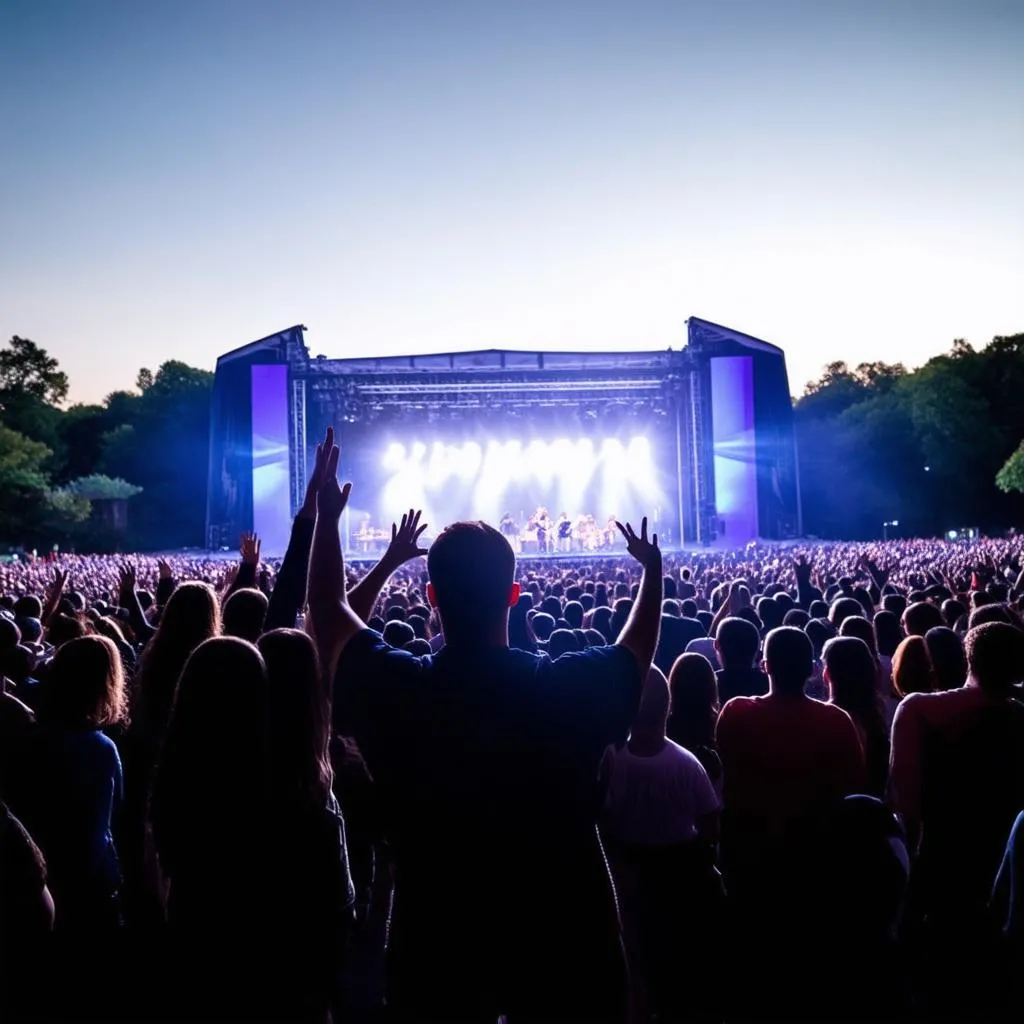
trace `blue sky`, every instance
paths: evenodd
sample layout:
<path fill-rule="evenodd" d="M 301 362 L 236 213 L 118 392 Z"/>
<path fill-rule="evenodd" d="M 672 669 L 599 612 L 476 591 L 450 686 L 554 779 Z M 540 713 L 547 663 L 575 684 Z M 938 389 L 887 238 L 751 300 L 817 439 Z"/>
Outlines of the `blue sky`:
<path fill-rule="evenodd" d="M 262 0 L 4 0 L 0 7 L 0 335 L 28 335 L 56 355 L 71 376 L 73 400 L 95 400 L 169 357 L 212 368 L 217 354 L 297 322 L 306 323 L 311 350 L 337 356 L 485 348 L 664 348 L 683 344 L 685 317 L 694 314 L 755 334 L 786 349 L 794 392 L 828 360 L 900 359 L 916 365 L 961 335 L 976 343 L 1024 329 L 1024 4 L 1011 0 L 960 2 L 751 0 L 622 2 L 389 0 L 273 3 Z"/>

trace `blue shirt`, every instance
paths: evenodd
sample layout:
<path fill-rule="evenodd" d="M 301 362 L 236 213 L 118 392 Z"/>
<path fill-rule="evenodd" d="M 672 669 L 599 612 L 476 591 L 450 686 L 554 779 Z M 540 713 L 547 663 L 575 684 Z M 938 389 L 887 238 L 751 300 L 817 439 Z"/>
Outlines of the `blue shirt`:
<path fill-rule="evenodd" d="M 112 832 L 112 820 L 123 800 L 123 782 L 121 762 L 115 744 L 102 731 L 46 729 L 40 736 L 33 764 L 30 832 L 43 850 L 56 900 L 63 894 L 71 898 L 103 898 L 114 893 L 119 886 L 120 873 Z"/>

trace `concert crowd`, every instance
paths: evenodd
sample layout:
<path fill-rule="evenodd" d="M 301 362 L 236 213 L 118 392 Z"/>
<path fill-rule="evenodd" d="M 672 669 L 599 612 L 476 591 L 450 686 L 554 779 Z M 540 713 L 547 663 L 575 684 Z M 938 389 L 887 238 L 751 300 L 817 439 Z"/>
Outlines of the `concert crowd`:
<path fill-rule="evenodd" d="M 622 552 L 518 561 L 505 529 L 454 523 L 422 547 L 427 525 L 415 509 L 400 516 L 376 565 L 346 565 L 337 529 L 350 492 L 337 478 L 338 448 L 328 430 L 284 560 L 262 560 L 258 537 L 243 536 L 239 558 L 54 556 L 0 565 L 0 791 L 3 1020 L 545 1021 L 1002 1020 L 1020 1015 L 1024 923 L 1024 538 L 802 544 L 666 555 L 645 521 L 617 526 Z"/>

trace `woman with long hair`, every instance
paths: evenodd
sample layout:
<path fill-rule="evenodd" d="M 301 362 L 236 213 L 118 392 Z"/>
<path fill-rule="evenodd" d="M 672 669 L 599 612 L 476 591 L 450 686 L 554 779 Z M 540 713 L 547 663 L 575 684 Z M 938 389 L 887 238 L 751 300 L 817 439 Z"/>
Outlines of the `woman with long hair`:
<path fill-rule="evenodd" d="M 935 676 L 926 641 L 924 636 L 909 636 L 900 643 L 893 657 L 892 667 L 893 675 L 893 687 L 897 695 L 901 699 L 912 693 L 931 693 L 935 687 Z"/>
<path fill-rule="evenodd" d="M 925 641 L 933 669 L 936 690 L 949 690 L 959 688 L 965 684 L 967 677 L 967 663 L 963 642 L 960 636 L 949 627 L 943 626 L 930 629 L 925 636 Z"/>
<path fill-rule="evenodd" d="M 214 637 L 200 644 L 185 664 L 178 684 L 153 787 L 153 826 L 160 866 L 167 883 L 167 911 L 174 969 L 173 995 L 181 1000 L 173 1015 L 199 1019 L 248 1019 L 262 1015 L 267 990 L 274 975 L 276 944 L 295 940 L 295 936 L 275 934 L 274 861 L 288 825 L 274 814 L 271 785 L 269 707 L 266 665 L 256 647 L 238 638 Z"/>
<path fill-rule="evenodd" d="M 24 823 L 43 851 L 48 867 L 50 885 L 57 908 L 57 929 L 84 934 L 115 929 L 120 925 L 120 870 L 112 829 L 123 798 L 122 768 L 116 745 L 102 730 L 121 724 L 126 710 L 123 667 L 117 647 L 106 637 L 91 635 L 67 641 L 57 651 L 44 684 L 39 720 L 42 726 L 34 758 Z"/>
<path fill-rule="evenodd" d="M 883 797 L 888 777 L 889 749 L 888 731 L 877 686 L 877 663 L 865 641 L 853 636 L 840 636 L 827 642 L 823 650 L 824 678 L 829 688 L 831 702 L 849 714 L 858 732 L 865 755 L 869 795 Z"/>
<path fill-rule="evenodd" d="M 133 729 L 154 752 L 163 738 L 179 677 L 188 658 L 205 640 L 219 635 L 221 630 L 220 608 L 216 594 L 207 583 L 187 582 L 178 587 L 168 601 L 156 632 L 143 651 L 133 691 L 132 708 Z"/>
<path fill-rule="evenodd" d="M 294 629 L 276 629 L 260 637 L 258 645 L 268 672 L 270 717 L 270 785 L 273 812 L 278 824 L 274 834 L 282 840 L 276 847 L 273 882 L 275 931 L 289 940 L 278 949 L 278 977 L 282 982 L 271 995 L 282 1015 L 292 1020 L 324 1020 L 335 996 L 342 951 L 354 913 L 355 891 L 350 873 L 344 820 L 333 790 L 329 755 L 330 707 L 323 685 L 315 644 L 308 634 Z"/>
<path fill-rule="evenodd" d="M 671 698 L 666 734 L 669 739 L 687 749 L 697 757 L 720 795 L 722 768 L 715 743 L 715 729 L 720 708 L 716 675 L 710 662 L 702 654 L 686 653 L 679 657 L 673 665 L 668 679 Z"/>
<path fill-rule="evenodd" d="M 211 586 L 203 583 L 187 582 L 178 587 L 167 602 L 157 630 L 144 648 L 133 680 L 131 703 L 131 724 L 120 744 L 127 777 L 125 810 L 119 836 L 125 877 L 126 913 L 130 926 L 151 927 L 159 923 L 163 914 L 148 811 L 148 804 L 155 765 L 166 730 L 179 678 L 189 657 L 205 641 L 220 634 L 219 602 Z"/>

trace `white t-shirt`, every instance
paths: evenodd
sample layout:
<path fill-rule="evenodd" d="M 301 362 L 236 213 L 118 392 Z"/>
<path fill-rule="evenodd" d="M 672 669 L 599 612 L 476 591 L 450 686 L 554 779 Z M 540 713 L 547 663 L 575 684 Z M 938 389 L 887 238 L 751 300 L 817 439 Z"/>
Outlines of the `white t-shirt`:
<path fill-rule="evenodd" d="M 625 747 L 618 749 L 610 748 L 607 755 L 608 787 L 605 808 L 605 828 L 610 836 L 623 843 L 657 846 L 690 842 L 697 836 L 696 819 L 719 809 L 719 800 L 704 768 L 692 753 L 669 739 L 658 754 L 647 757 L 638 756 Z"/>

